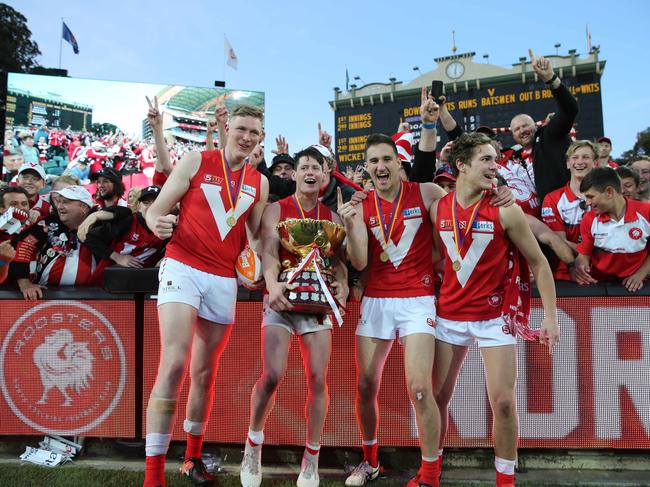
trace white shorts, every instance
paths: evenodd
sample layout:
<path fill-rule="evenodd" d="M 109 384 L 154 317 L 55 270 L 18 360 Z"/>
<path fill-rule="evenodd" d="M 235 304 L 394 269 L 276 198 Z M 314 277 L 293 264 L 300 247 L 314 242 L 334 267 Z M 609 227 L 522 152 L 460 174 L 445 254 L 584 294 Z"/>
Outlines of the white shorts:
<path fill-rule="evenodd" d="M 285 329 L 293 335 L 301 335 L 309 333 L 330 330 L 333 328 L 331 319 L 328 314 L 323 315 L 319 315 L 291 312 L 276 312 L 268 305 L 268 294 L 263 297 L 263 316 L 262 327 L 273 326 L 277 326 Z"/>
<path fill-rule="evenodd" d="M 159 269 L 159 287 L 157 299 L 157 306 L 168 303 L 182 303 L 190 305 L 198 310 L 198 316 L 206 320 L 221 324 L 233 324 L 235 317 L 235 310 L 237 295 L 237 282 L 236 278 L 223 277 L 201 271 L 171 258 L 164 258 Z"/>
<path fill-rule="evenodd" d="M 438 340 L 454 345 L 463 346 L 469 346 L 478 341 L 478 347 L 490 347 L 516 344 L 516 337 L 512 335 L 503 318 L 499 317 L 488 320 L 476 321 L 455 321 L 437 317 L 437 322 L 436 331 Z"/>
<path fill-rule="evenodd" d="M 424 333 L 436 336 L 435 324 L 436 310 L 435 296 L 421 296 L 408 298 L 383 298 L 363 297 L 361 305 L 361 316 L 356 329 L 356 335 L 382 339 L 395 339 L 399 334 L 400 338 L 416 333 Z"/>

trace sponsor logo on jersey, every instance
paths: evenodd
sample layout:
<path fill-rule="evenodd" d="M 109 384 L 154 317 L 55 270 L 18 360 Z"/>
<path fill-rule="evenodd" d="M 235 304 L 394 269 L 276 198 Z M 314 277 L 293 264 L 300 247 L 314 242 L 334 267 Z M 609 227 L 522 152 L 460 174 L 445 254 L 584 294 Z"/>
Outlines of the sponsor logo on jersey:
<path fill-rule="evenodd" d="M 452 224 L 451 220 L 441 219 L 439 222 L 439 229 L 442 230 L 449 228 L 452 228 Z"/>
<path fill-rule="evenodd" d="M 369 219 L 369 224 L 372 226 L 374 226 L 378 225 L 377 220 L 378 219 L 374 216 L 371 216 Z"/>
<path fill-rule="evenodd" d="M 421 216 L 421 208 L 419 207 L 412 207 L 414 208 L 409 208 L 403 209 L 403 217 L 405 218 L 412 217 Z"/>
<path fill-rule="evenodd" d="M 544 217 L 551 217 L 555 214 L 553 214 L 553 209 L 550 207 L 542 207 L 541 212 L 541 216 Z"/>
<path fill-rule="evenodd" d="M 494 230 L 494 223 L 490 221 L 474 221 L 472 225 L 472 229 L 475 230 L 493 232 Z"/>
<path fill-rule="evenodd" d="M 204 177 L 204 182 L 207 183 L 211 184 L 222 185 L 223 183 L 223 179 L 222 177 L 210 174 L 205 174 Z"/>
<path fill-rule="evenodd" d="M 257 189 L 253 186 L 252 186 L 244 184 L 242 186 L 242 191 L 252 196 L 256 196 L 256 193 Z"/>

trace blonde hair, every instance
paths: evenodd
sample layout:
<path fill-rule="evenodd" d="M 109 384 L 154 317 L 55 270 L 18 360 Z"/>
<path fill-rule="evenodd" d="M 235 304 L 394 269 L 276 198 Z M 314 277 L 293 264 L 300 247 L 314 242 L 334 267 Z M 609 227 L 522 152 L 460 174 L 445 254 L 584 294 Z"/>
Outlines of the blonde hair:
<path fill-rule="evenodd" d="M 264 120 L 264 113 L 262 109 L 258 107 L 252 105 L 246 104 L 241 104 L 236 107 L 232 112 L 231 119 L 235 117 L 245 117 L 247 116 L 259 119 L 262 123 Z"/>
<path fill-rule="evenodd" d="M 598 160 L 599 154 L 599 148 L 592 142 L 588 140 L 575 140 L 569 147 L 566 152 L 566 158 L 569 159 L 574 152 L 578 149 L 584 147 L 589 147 L 594 155 L 594 161 Z"/>
<path fill-rule="evenodd" d="M 127 195 L 127 200 L 129 208 L 131 209 L 133 213 L 137 212 L 139 209 L 139 198 L 141 194 L 141 188 L 132 187 L 129 191 Z"/>

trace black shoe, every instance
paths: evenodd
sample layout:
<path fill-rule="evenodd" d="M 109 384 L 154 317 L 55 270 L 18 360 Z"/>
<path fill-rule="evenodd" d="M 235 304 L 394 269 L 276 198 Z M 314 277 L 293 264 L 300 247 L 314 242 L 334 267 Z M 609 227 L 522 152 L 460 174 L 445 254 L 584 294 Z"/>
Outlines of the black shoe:
<path fill-rule="evenodd" d="M 180 470 L 181 474 L 188 477 L 195 485 L 206 485 L 214 483 L 214 476 L 208 472 L 206 467 L 201 458 L 190 458 L 183 463 Z"/>

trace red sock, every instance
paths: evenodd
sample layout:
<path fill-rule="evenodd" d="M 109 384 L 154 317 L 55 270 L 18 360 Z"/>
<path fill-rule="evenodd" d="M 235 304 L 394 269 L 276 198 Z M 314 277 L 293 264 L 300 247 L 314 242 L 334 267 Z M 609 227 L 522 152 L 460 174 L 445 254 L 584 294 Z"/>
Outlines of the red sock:
<path fill-rule="evenodd" d="M 145 479 L 142 487 L 156 487 L 161 485 L 166 486 L 164 472 L 166 455 L 157 455 L 155 456 L 146 456 L 145 469 Z"/>
<path fill-rule="evenodd" d="M 319 454 L 320 448 L 319 449 L 315 449 L 311 448 L 308 446 L 306 446 L 304 450 L 313 456 L 314 456 Z"/>
<path fill-rule="evenodd" d="M 373 467 L 377 467 L 378 463 L 377 452 L 378 454 L 378 443 L 375 443 L 371 445 L 362 445 L 364 458 L 362 458 L 366 461 Z"/>
<path fill-rule="evenodd" d="M 496 483 L 497 487 L 502 486 L 507 486 L 514 485 L 515 477 L 515 475 L 510 475 L 498 472 L 496 472 Z"/>
<path fill-rule="evenodd" d="M 187 443 L 185 455 L 185 461 L 191 458 L 201 458 L 201 451 L 203 439 L 204 435 L 193 435 L 189 433 L 187 435 Z"/>
<path fill-rule="evenodd" d="M 419 481 L 422 483 L 428 484 L 437 487 L 439 484 L 437 473 L 438 469 L 437 467 L 438 463 L 438 460 L 430 461 L 422 460 L 421 465 L 419 472 L 418 472 L 420 476 Z"/>

